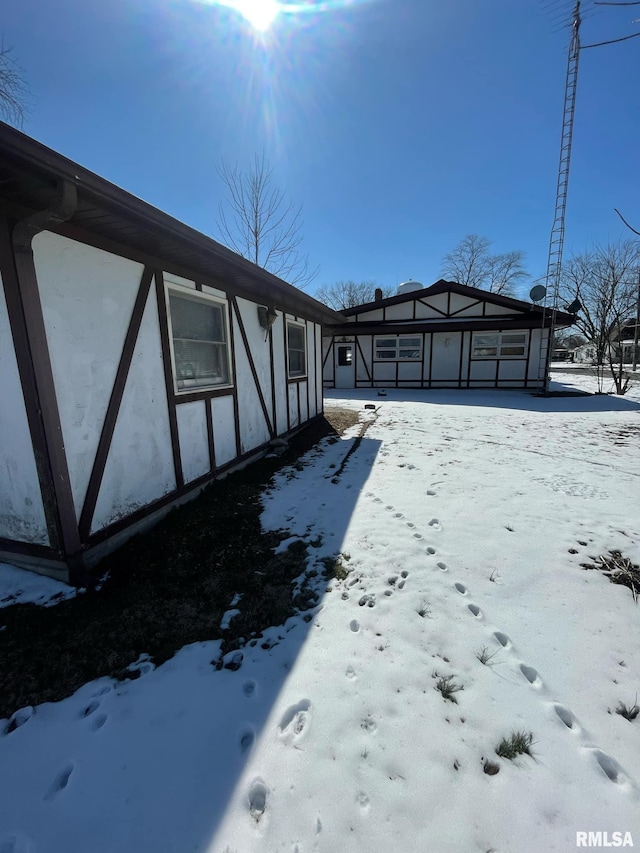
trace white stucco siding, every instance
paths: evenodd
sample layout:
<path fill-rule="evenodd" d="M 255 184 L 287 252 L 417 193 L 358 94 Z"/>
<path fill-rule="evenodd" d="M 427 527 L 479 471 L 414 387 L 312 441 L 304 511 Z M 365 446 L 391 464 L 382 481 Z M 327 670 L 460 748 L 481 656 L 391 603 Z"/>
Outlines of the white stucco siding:
<path fill-rule="evenodd" d="M 307 331 L 306 335 L 307 347 L 308 394 L 308 402 L 307 419 L 314 417 L 317 411 L 316 400 L 316 384 L 317 362 L 316 349 L 314 341 L 314 324 L 307 321 Z"/>
<path fill-rule="evenodd" d="M 432 381 L 445 380 L 458 380 L 460 372 L 461 332 L 444 332 L 433 334 L 432 366 L 431 375 Z"/>
<path fill-rule="evenodd" d="M 430 305 L 420 301 L 416 301 L 415 305 L 416 309 L 416 320 L 429 319 L 437 319 L 442 320 L 443 316 L 441 312 L 436 310 Z M 446 311 L 446 304 L 445 309 Z"/>
<path fill-rule="evenodd" d="M 420 361 L 416 362 L 398 362 L 398 381 L 417 380 L 421 380 L 422 365 Z"/>
<path fill-rule="evenodd" d="M 210 459 L 206 420 L 206 407 L 208 403 L 205 399 L 178 405 L 176 411 L 181 461 L 184 481 L 188 483 L 210 472 Z"/>
<path fill-rule="evenodd" d="M 364 322 L 383 321 L 383 308 L 367 311 L 360 313 L 355 316 L 348 318 L 350 321 L 355 322 L 357 315 L 357 322 Z"/>
<path fill-rule="evenodd" d="M 327 382 L 330 388 L 333 386 L 334 376 L 334 338 L 324 337 L 322 343 L 323 375 L 323 380 Z"/>
<path fill-rule="evenodd" d="M 495 359 L 490 360 L 471 360 L 470 377 L 471 380 L 481 380 L 485 381 L 484 384 L 488 381 L 494 382 L 496 375 L 496 368 L 497 364 Z"/>
<path fill-rule="evenodd" d="M 396 368 L 396 363 L 380 362 L 374 362 L 373 369 L 373 379 L 377 382 L 389 382 L 395 384 Z"/>
<path fill-rule="evenodd" d="M 235 377 L 238 399 L 241 452 L 244 453 L 257 447 L 268 441 L 270 436 L 248 357 L 240 331 L 239 325 L 234 315 L 233 321 L 234 327 L 235 355 Z M 263 373 L 266 360 L 266 370 L 269 370 L 269 353 L 268 342 L 264 342 L 264 330 L 262 336 L 262 361 L 261 370 Z M 255 338 L 255 331 L 250 327 L 245 328 L 248 339 Z M 265 404 L 270 405 L 270 380 L 269 382 L 269 396 L 265 400 Z M 257 358 L 253 361 L 258 373 Z M 258 349 L 256 345 L 256 356 Z"/>
<path fill-rule="evenodd" d="M 163 272 L 163 277 L 165 284 L 174 284 L 194 290 L 196 289 L 196 284 L 193 280 L 185 278 L 174 273 L 167 272 Z"/>
<path fill-rule="evenodd" d="M 213 425 L 215 456 L 216 467 L 221 467 L 236 458 L 236 433 L 234 413 L 234 403 L 232 395 L 211 398 L 211 405 Z"/>
<path fill-rule="evenodd" d="M 356 380 L 363 381 L 369 381 L 373 375 L 372 361 L 373 345 L 373 335 L 359 336 L 357 342 L 359 349 L 356 344 Z"/>
<path fill-rule="evenodd" d="M 501 359 L 499 365 L 498 378 L 500 385 L 505 381 L 511 381 L 519 385 L 523 384 L 525 378 L 526 360 L 519 360 Z"/>
<path fill-rule="evenodd" d="M 77 517 L 81 511 L 128 326 L 142 276 L 143 265 L 49 232 L 41 232 L 33 240 L 34 257 L 72 491 Z"/>
<path fill-rule="evenodd" d="M 542 381 L 544 377 L 544 368 L 541 366 L 546 358 L 549 334 L 549 330 L 537 328 L 530 330 L 530 354 L 528 372 L 527 376 L 528 380 L 538 380 Z"/>
<path fill-rule="evenodd" d="M 20 379 L 8 316 L 2 280 L 0 275 L 0 384 L 4 400 L 0 408 L 0 483 L 0 536 L 10 540 L 43 545 L 49 544 L 46 522 Z"/>
<path fill-rule="evenodd" d="M 433 308 L 442 313 L 446 314 L 448 310 L 449 300 L 448 294 L 446 292 L 428 296 L 428 297 L 425 301 Z"/>
<path fill-rule="evenodd" d="M 509 308 L 499 305 L 493 304 L 488 302 L 486 303 L 485 314 L 488 316 L 494 316 L 514 315 L 518 316 L 522 314 L 522 312 Z"/>
<path fill-rule="evenodd" d="M 289 416 L 290 420 L 290 430 L 296 427 L 301 423 L 300 418 L 300 411 L 298 405 L 298 383 L 289 383 L 288 388 Z"/>
<path fill-rule="evenodd" d="M 411 299 L 411 301 L 388 306 L 385 310 L 385 317 L 386 321 L 394 321 L 411 320 L 413 317 L 413 312 L 415 301 Z"/>
<path fill-rule="evenodd" d="M 451 314 L 455 313 L 459 316 L 478 316 L 482 315 L 482 303 L 478 303 L 478 300 L 456 293 L 452 292 L 450 298 L 450 310 Z"/>
<path fill-rule="evenodd" d="M 171 439 L 155 291 L 152 288 L 148 297 L 108 456 L 92 524 L 93 533 L 164 496 L 176 488 Z"/>
<path fill-rule="evenodd" d="M 287 415 L 287 380 L 284 335 L 284 317 L 280 313 L 272 328 L 272 334 L 276 406 L 276 434 L 281 435 L 288 431 Z"/>

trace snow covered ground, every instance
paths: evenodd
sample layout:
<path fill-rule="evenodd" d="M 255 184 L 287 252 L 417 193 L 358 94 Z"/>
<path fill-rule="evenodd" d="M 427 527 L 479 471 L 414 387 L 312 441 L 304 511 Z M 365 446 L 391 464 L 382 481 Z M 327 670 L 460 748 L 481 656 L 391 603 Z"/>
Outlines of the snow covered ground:
<path fill-rule="evenodd" d="M 369 426 L 359 442 L 354 435 L 312 451 L 303 468 L 283 472 L 265 500 L 264 527 L 286 529 L 310 543 L 311 563 L 340 552 L 350 575 L 330 583 L 310 623 L 297 616 L 246 648 L 240 669 L 215 671 L 219 643 L 190 645 L 158 669 L 142 659 L 137 682 L 92 682 L 66 700 L 24 711 L 0 740 L 0 853 L 187 853 L 255 853 L 479 851 L 572 851 L 578 832 L 599 832 L 640 846 L 640 717 L 631 722 L 615 712 L 620 702 L 632 707 L 640 690 L 640 611 L 629 590 L 579 565 L 614 548 L 640 561 L 640 397 L 532 397 L 522 392 L 334 392 L 324 405 L 358 409 Z M 512 732 L 532 733 L 532 757 L 499 758 L 494 750 Z M 449 675 L 455 701 L 447 701 L 435 686 Z M 582 377 L 554 375 L 554 383 L 584 381 Z"/>

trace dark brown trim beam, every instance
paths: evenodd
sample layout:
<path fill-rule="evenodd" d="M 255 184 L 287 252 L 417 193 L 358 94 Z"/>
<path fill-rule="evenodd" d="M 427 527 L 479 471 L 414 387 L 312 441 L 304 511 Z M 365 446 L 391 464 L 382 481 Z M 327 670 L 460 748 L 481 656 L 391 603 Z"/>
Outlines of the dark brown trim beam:
<path fill-rule="evenodd" d="M 79 521 L 80 538 L 84 541 L 90 536 L 91 525 L 104 473 L 107 459 L 125 389 L 131 363 L 150 289 L 154 271 L 148 267 L 144 269 L 131 316 L 105 416 Z"/>
<path fill-rule="evenodd" d="M 163 270 L 155 269 L 155 278 L 156 295 L 165 381 L 168 416 L 169 421 L 176 488 L 181 489 L 184 485 L 184 480 L 181 459 L 174 387 L 170 348 L 167 312 L 168 308 L 165 296 Z"/>
<path fill-rule="evenodd" d="M 235 316 L 242 339 L 245 351 L 247 357 L 262 410 L 271 438 L 275 437 L 274 426 L 271 421 L 262 390 L 253 358 L 245 328 L 242 320 L 237 302 L 236 297 L 232 296 L 230 301 L 233 313 Z"/>

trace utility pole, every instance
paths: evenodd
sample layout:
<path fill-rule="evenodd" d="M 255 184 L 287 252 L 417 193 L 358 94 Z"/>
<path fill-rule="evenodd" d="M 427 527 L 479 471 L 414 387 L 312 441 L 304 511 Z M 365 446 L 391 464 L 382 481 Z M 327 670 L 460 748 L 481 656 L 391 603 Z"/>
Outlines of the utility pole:
<path fill-rule="evenodd" d="M 636 319 L 634 331 L 632 364 L 632 371 L 636 372 L 638 357 L 637 359 L 639 335 L 640 317 L 640 267 L 638 270 L 638 290 L 636 304 Z"/>

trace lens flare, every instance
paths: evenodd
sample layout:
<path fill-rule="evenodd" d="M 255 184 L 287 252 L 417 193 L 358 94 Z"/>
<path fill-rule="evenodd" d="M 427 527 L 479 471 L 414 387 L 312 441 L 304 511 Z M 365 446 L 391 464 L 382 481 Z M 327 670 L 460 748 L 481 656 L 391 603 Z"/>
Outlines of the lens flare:
<path fill-rule="evenodd" d="M 288 2 L 288 0 L 200 0 L 200 2 L 210 5 L 224 6 L 236 10 L 257 32 L 266 32 L 279 15 L 297 16 L 332 11 L 347 8 L 368 1 L 366 0 L 298 0 L 298 2 Z"/>

